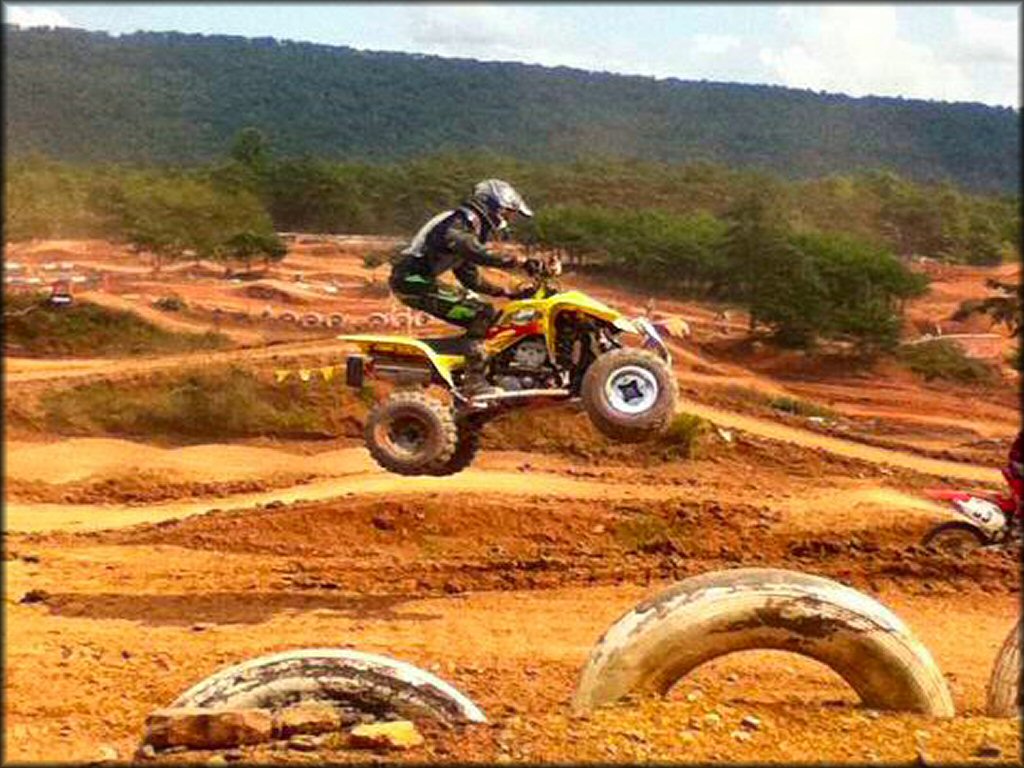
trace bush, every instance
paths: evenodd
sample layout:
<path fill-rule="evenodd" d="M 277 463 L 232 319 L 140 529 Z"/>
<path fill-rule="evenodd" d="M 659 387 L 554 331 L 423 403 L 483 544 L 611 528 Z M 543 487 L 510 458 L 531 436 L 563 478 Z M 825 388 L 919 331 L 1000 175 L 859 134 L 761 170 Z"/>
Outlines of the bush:
<path fill-rule="evenodd" d="M 615 537 L 628 553 L 653 554 L 672 554 L 684 551 L 671 524 L 663 518 L 652 514 L 643 514 L 618 523 L 614 531 Z"/>
<path fill-rule="evenodd" d="M 710 424 L 703 418 L 688 413 L 680 413 L 674 416 L 668 427 L 660 437 L 659 442 L 673 455 L 682 458 L 694 458 L 699 455 L 705 438 L 710 431 Z"/>
<path fill-rule="evenodd" d="M 214 349 L 226 346 L 230 342 L 225 336 L 213 333 L 197 334 L 173 333 L 149 324 L 133 312 L 111 309 L 79 300 L 72 305 L 58 308 L 49 306 L 43 294 L 23 294 L 5 297 L 5 341 L 20 348 L 22 354 L 38 356 L 90 357 L 146 354 L 157 352 L 183 352 L 202 349 Z M 24 314 L 17 314 L 34 305 L 35 309 Z"/>
<path fill-rule="evenodd" d="M 153 306 L 161 311 L 176 312 L 183 311 L 187 306 L 184 300 L 178 295 L 163 296 L 153 302 Z"/>
<path fill-rule="evenodd" d="M 941 379 L 965 383 L 982 383 L 991 381 L 994 375 L 993 369 L 985 363 L 967 356 L 956 343 L 942 338 L 932 341 L 901 347 L 897 356 L 914 372 L 924 377 L 926 381 Z"/>
<path fill-rule="evenodd" d="M 139 384 L 122 384 L 106 381 L 46 392 L 41 399 L 44 419 L 51 430 L 75 434 L 111 434 L 223 439 L 234 437 L 272 436 L 359 436 L 359 426 L 367 408 L 357 395 L 336 384 L 289 382 L 279 385 L 236 366 L 187 371 L 149 379 Z"/>
<path fill-rule="evenodd" d="M 812 402 L 786 396 L 782 396 L 771 399 L 769 403 L 772 408 L 797 415 L 803 416 L 833 419 L 837 417 L 836 413 L 830 409 Z"/>

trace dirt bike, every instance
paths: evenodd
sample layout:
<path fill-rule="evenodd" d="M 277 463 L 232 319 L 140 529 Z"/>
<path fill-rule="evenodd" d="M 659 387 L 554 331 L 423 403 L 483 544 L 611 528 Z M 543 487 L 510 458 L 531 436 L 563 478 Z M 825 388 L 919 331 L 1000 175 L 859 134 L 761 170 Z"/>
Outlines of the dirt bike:
<path fill-rule="evenodd" d="M 950 490 L 934 490 L 927 493 L 934 499 L 947 502 L 954 508 L 960 519 L 944 522 L 930 529 L 921 540 L 922 546 L 933 550 L 957 554 L 965 554 L 983 547 L 1005 547 L 1021 542 L 1021 521 L 1016 500 L 1012 496 L 983 492 L 970 492 Z"/>
<path fill-rule="evenodd" d="M 418 388 L 395 390 L 371 411 L 365 430 L 366 443 L 373 458 L 387 470 L 405 475 L 445 475 L 459 472 L 471 463 L 479 447 L 481 427 L 489 420 L 514 408 L 580 401 L 597 430 L 618 441 L 639 442 L 664 430 L 674 413 L 677 391 L 669 350 L 658 332 L 646 318 L 627 319 L 622 313 L 576 290 L 562 291 L 555 280 L 561 273 L 561 263 L 555 259 L 526 261 L 531 283 L 521 292 L 529 297 L 508 301 L 486 335 L 487 379 L 497 391 L 471 395 L 462 391 L 468 342 L 465 336 L 429 338 L 377 335 L 347 335 L 337 337 L 358 347 L 359 353 L 346 357 L 346 384 L 361 389 L 369 376 Z M 430 395 L 427 388 L 437 384 L 449 392 L 451 403 Z M 625 337 L 637 339 L 641 347 L 624 346 Z"/>

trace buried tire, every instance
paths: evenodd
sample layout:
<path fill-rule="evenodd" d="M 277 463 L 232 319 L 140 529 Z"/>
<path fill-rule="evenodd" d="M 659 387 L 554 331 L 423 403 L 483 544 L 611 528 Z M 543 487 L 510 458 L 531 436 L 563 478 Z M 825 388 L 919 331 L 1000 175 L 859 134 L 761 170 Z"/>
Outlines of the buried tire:
<path fill-rule="evenodd" d="M 432 674 L 406 663 L 387 657 L 344 649 L 316 648 L 288 651 L 258 658 L 220 670 L 183 693 L 172 703 L 171 708 L 199 708 L 226 710 L 255 708 L 272 709 L 287 707 L 300 701 L 324 702 L 378 715 L 393 715 L 408 719 L 430 718 L 447 723 L 466 722 L 486 722 L 486 716 L 469 698 Z"/>
<path fill-rule="evenodd" d="M 993 717 L 1017 717 L 1021 712 L 1022 703 L 1021 696 L 1020 636 L 1021 626 L 1019 620 L 1007 636 L 996 659 L 987 687 L 986 715 Z"/>
<path fill-rule="evenodd" d="M 939 717 L 953 717 L 954 709 L 947 683 L 927 650 L 892 612 L 866 595 L 828 579 L 785 570 L 745 568 L 713 572 L 684 580 L 665 592 L 636 606 L 609 629 L 592 651 L 578 683 L 573 702 L 574 710 L 585 711 L 617 700 L 633 692 L 666 693 L 679 680 L 707 661 L 738 651 L 757 649 L 786 650 L 813 658 L 832 668 L 857 692 L 865 705 L 877 709 L 912 711 Z"/>
<path fill-rule="evenodd" d="M 608 437 L 621 442 L 638 442 L 651 438 L 666 428 L 675 411 L 677 392 L 675 379 L 670 369 L 660 358 L 644 350 L 625 348 L 610 351 L 597 358 L 589 367 L 582 381 L 581 396 L 586 412 L 597 429 Z"/>
<path fill-rule="evenodd" d="M 400 391 L 392 394 L 369 413 L 365 431 L 366 444 L 371 455 L 378 464 L 389 471 L 405 475 L 433 474 L 433 468 L 443 466 L 452 458 L 458 446 L 458 433 L 452 407 L 419 391 Z"/>

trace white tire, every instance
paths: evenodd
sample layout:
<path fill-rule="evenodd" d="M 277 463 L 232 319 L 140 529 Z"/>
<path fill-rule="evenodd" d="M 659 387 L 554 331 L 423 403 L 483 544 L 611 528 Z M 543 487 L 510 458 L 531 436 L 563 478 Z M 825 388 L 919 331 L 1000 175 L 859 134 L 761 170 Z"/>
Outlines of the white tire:
<path fill-rule="evenodd" d="M 174 708 L 193 707 L 216 709 L 276 708 L 289 705 L 298 700 L 340 703 L 370 711 L 383 709 L 405 718 L 428 718 L 448 723 L 463 722 L 486 723 L 486 716 L 471 700 L 453 687 L 426 671 L 392 658 L 345 649 L 315 648 L 288 651 L 258 658 L 223 669 L 198 683 L 182 694 L 170 706 Z"/>
<path fill-rule="evenodd" d="M 1021 675 L 1020 652 L 1020 641 L 1021 627 L 1019 619 L 1007 636 L 996 658 L 987 688 L 987 696 L 986 715 L 993 717 L 1018 717 L 1021 713 L 1020 679 Z"/>
<path fill-rule="evenodd" d="M 776 569 L 741 568 L 704 574 L 684 580 L 667 591 L 636 606 L 609 629 L 594 648 L 580 678 L 573 702 L 575 711 L 587 711 L 635 692 L 666 693 L 677 681 L 704 663 L 733 652 L 755 649 L 787 650 L 821 661 L 843 677 L 870 708 L 919 712 L 937 717 L 952 717 L 955 711 L 946 681 L 926 648 L 894 614 L 872 598 L 837 582 L 801 573 Z"/>

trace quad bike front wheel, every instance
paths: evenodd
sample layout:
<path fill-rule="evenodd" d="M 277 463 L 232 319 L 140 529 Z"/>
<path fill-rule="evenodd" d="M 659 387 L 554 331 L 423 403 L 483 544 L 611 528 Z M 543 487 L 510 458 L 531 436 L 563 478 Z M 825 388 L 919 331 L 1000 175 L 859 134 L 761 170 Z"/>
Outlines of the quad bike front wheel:
<path fill-rule="evenodd" d="M 609 351 L 599 357 L 591 364 L 583 378 L 581 393 L 583 405 L 595 427 L 606 436 L 621 442 L 639 442 L 650 438 L 666 428 L 675 411 L 677 392 L 675 378 L 668 366 L 659 357 L 645 350 L 623 348 Z"/>
<path fill-rule="evenodd" d="M 434 475 L 436 469 L 450 462 L 457 449 L 459 440 L 453 409 L 448 405 L 419 391 L 400 391 L 392 394 L 370 412 L 365 431 L 366 443 L 372 457 L 385 469 L 403 475 Z"/>
<path fill-rule="evenodd" d="M 933 551 L 956 556 L 965 556 L 989 543 L 985 534 L 972 524 L 962 521 L 951 521 L 940 524 L 928 531 L 921 541 L 922 546 Z"/>

